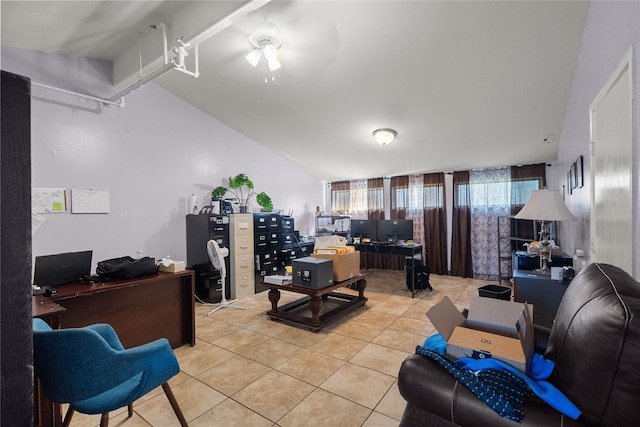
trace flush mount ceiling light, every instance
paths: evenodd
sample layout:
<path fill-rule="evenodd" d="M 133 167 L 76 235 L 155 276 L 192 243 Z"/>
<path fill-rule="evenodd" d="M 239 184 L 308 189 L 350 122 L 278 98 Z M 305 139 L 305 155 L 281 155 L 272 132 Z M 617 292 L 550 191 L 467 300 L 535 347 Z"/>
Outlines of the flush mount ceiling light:
<path fill-rule="evenodd" d="M 381 128 L 373 131 L 373 135 L 376 142 L 383 146 L 385 146 L 393 141 L 396 136 L 397 136 L 397 132 L 393 129 L 387 128 Z"/>
<path fill-rule="evenodd" d="M 282 45 L 282 41 L 275 29 L 271 28 L 265 28 L 252 33 L 247 37 L 253 49 L 244 57 L 252 67 L 257 67 L 263 55 L 267 63 L 268 69 L 272 72 L 278 70 L 282 66 L 278 58 L 278 48 Z"/>

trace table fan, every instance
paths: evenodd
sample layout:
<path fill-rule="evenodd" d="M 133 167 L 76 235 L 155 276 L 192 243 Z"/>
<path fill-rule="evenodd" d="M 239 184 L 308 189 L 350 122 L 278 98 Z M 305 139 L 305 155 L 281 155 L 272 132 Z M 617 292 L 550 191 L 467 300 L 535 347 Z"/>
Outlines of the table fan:
<path fill-rule="evenodd" d="M 224 259 L 229 253 L 228 248 L 221 248 L 215 240 L 209 240 L 207 243 L 207 250 L 209 259 L 212 265 L 215 269 L 220 271 L 222 284 L 221 301 L 219 306 L 208 313 L 210 315 L 218 310 L 222 308 L 228 307 L 240 309 L 244 309 L 243 307 L 230 305 L 237 301 L 237 299 L 230 301 L 226 301 L 226 267 Z"/>

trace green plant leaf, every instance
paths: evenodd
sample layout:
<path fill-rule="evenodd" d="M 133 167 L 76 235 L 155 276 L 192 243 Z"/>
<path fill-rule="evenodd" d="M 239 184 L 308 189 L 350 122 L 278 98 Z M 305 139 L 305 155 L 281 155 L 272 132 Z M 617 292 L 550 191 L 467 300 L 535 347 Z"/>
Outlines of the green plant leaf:
<path fill-rule="evenodd" d="M 220 186 L 218 187 L 217 187 L 212 191 L 211 196 L 213 198 L 222 198 L 228 191 L 228 189 L 224 187 Z"/>
<path fill-rule="evenodd" d="M 271 198 L 270 198 L 266 193 L 262 192 L 256 195 L 256 200 L 259 205 L 263 208 L 268 211 L 272 211 L 273 210 L 273 206 Z"/>

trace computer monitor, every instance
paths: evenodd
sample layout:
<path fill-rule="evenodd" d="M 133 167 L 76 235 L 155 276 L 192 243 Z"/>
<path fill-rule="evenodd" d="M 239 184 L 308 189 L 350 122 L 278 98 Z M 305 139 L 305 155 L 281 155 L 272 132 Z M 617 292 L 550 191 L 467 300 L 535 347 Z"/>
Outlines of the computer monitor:
<path fill-rule="evenodd" d="M 378 228 L 377 235 L 379 241 L 396 242 L 399 240 L 413 240 L 413 220 L 378 220 Z"/>
<path fill-rule="evenodd" d="M 352 238 L 368 238 L 373 241 L 377 240 L 377 229 L 375 220 L 371 220 L 351 219 L 351 228 L 350 233 Z"/>
<path fill-rule="evenodd" d="M 36 256 L 35 260 L 34 277 L 33 283 L 39 286 L 55 286 L 80 281 L 83 276 L 88 276 L 91 270 L 92 254 L 92 250 L 78 252 L 70 252 L 51 255 L 40 256 Z"/>

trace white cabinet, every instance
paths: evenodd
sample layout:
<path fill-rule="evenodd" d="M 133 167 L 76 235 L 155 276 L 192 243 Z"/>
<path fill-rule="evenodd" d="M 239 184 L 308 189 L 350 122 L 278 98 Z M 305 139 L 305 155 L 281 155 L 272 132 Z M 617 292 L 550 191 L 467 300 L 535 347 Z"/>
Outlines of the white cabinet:
<path fill-rule="evenodd" d="M 231 299 L 241 298 L 255 294 L 254 259 L 254 237 L 253 214 L 232 214 L 230 217 L 230 255 L 230 259 Z"/>

